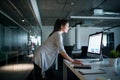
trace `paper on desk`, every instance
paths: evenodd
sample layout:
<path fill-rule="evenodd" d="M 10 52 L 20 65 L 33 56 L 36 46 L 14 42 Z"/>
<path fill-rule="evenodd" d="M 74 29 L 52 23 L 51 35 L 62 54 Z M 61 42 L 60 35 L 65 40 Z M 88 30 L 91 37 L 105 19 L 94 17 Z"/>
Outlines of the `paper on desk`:
<path fill-rule="evenodd" d="M 86 70 L 81 69 L 79 70 L 78 70 L 81 74 L 85 75 L 96 74 L 105 74 L 106 72 L 102 70 L 98 69 L 84 69 Z"/>

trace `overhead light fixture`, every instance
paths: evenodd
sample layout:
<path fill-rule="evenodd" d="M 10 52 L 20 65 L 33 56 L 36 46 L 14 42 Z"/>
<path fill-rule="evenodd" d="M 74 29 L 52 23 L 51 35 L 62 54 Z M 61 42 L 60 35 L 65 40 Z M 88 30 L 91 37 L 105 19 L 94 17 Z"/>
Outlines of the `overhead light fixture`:
<path fill-rule="evenodd" d="M 107 19 L 105 20 L 109 19 L 116 20 L 120 20 L 120 17 L 106 17 L 102 16 L 104 17 L 100 16 L 70 16 L 71 19 Z"/>
<path fill-rule="evenodd" d="M 119 16 L 120 14 L 120 13 L 110 12 L 104 12 L 104 14 L 110 15 L 114 15 Z"/>
<path fill-rule="evenodd" d="M 114 15 L 119 16 L 120 14 L 120 13 L 112 12 L 106 12 L 102 9 L 94 9 L 94 12 L 93 10 L 95 17 L 97 15 L 101 15 L 99 16 L 104 15 Z"/>
<path fill-rule="evenodd" d="M 23 19 L 20 21 L 25 22 L 25 20 Z"/>
<path fill-rule="evenodd" d="M 71 2 L 71 6 L 75 5 L 75 3 L 73 2 Z"/>
<path fill-rule="evenodd" d="M 94 15 L 104 15 L 104 13 L 103 9 L 94 9 Z"/>

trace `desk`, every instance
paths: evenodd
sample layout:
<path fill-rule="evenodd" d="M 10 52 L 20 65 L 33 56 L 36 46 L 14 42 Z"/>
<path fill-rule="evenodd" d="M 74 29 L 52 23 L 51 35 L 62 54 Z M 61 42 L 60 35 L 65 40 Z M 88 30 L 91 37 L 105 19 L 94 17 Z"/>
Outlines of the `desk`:
<path fill-rule="evenodd" d="M 3 54 L 5 54 L 6 65 L 8 63 L 9 55 L 14 55 L 16 58 L 17 56 L 16 61 L 18 64 L 18 58 L 19 52 L 17 51 L 10 51 L 8 52 L 3 52 Z"/>
<path fill-rule="evenodd" d="M 101 62 L 103 63 L 95 64 L 91 64 L 91 66 L 101 65 L 100 66 L 100 68 L 104 70 L 105 70 L 106 73 L 104 74 L 95 74 L 83 75 L 78 71 L 81 69 L 77 69 L 73 68 L 73 63 L 72 65 L 69 61 L 65 60 L 64 59 L 63 66 L 63 80 L 67 80 L 67 68 L 69 68 L 76 76 L 77 77 L 81 80 L 96 80 L 98 78 L 103 78 L 103 77 L 108 79 L 109 80 L 120 80 L 120 76 L 115 75 L 114 71 L 114 67 L 108 64 Z M 80 59 L 83 60 L 85 59 Z M 108 62 L 110 61 L 109 59 Z M 92 67 L 92 69 L 93 69 L 93 68 Z"/>

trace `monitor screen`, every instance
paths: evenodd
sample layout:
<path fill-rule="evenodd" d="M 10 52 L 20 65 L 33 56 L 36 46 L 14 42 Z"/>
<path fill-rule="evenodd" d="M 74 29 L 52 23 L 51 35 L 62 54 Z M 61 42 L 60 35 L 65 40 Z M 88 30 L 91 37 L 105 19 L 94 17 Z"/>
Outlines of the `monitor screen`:
<path fill-rule="evenodd" d="M 89 53 L 100 54 L 101 52 L 101 46 L 103 34 L 103 32 L 99 32 L 94 34 L 89 35 L 88 48 L 87 52 Z"/>

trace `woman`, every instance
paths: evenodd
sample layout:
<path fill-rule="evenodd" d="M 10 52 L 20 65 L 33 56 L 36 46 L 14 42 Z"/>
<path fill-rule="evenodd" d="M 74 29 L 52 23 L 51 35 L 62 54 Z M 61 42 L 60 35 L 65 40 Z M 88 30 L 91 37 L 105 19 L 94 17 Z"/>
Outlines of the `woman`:
<path fill-rule="evenodd" d="M 77 64 L 81 64 L 81 61 L 79 60 L 75 60 L 68 56 L 64 48 L 63 41 L 62 33 L 67 33 L 69 29 L 69 22 L 67 20 L 61 19 L 57 19 L 55 23 L 53 32 L 49 35 L 48 39 L 39 47 L 37 49 L 34 54 L 34 59 L 33 57 L 34 62 L 34 66 L 35 72 L 36 80 L 54 80 L 54 76 L 52 67 L 58 54 L 62 55 L 63 57 L 72 63 Z"/>

